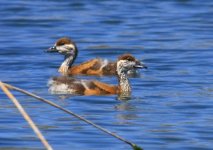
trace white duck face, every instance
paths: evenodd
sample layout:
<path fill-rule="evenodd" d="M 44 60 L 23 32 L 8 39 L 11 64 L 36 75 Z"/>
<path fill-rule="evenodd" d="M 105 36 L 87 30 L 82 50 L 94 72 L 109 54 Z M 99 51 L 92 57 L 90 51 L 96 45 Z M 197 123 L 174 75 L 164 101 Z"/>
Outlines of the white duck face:
<path fill-rule="evenodd" d="M 64 37 L 64 38 L 59 39 L 55 44 L 54 46 L 49 48 L 47 51 L 48 52 L 57 52 L 65 55 L 69 54 L 73 55 L 71 54 L 75 55 L 77 52 L 77 48 L 74 42 L 68 38 Z"/>
<path fill-rule="evenodd" d="M 127 54 L 125 54 L 120 57 L 119 58 L 117 62 L 117 72 L 119 76 L 122 73 L 127 74 L 128 71 L 133 69 L 136 68 L 148 68 L 143 64 L 141 63 L 132 56 L 133 55 Z"/>

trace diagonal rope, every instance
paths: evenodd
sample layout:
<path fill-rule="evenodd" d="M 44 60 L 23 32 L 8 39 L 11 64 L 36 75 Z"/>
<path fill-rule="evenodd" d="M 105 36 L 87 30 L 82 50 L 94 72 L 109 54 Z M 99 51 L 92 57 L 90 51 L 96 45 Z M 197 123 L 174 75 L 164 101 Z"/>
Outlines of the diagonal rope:
<path fill-rule="evenodd" d="M 25 119 L 29 124 L 35 133 L 41 141 L 47 150 L 52 150 L 52 148 L 48 143 L 47 141 L 38 128 L 30 117 L 19 102 L 8 89 L 4 84 L 4 82 L 3 84 L 0 80 L 0 87 L 1 87 L 3 91 L 14 104 Z"/>
<path fill-rule="evenodd" d="M 62 107 L 48 100 L 34 94 L 19 88 L 13 86 L 5 83 L 3 83 L 4 85 L 10 89 L 18 91 L 27 95 L 35 98 L 50 105 L 55 107 L 67 113 L 68 114 L 73 116 L 83 121 L 104 132 L 124 142 L 127 144 L 128 144 L 135 150 L 142 150 L 142 148 L 141 148 L 135 144 L 129 141 L 114 133 L 113 133 L 106 129 L 90 121 L 79 115 L 77 115 L 77 114 Z"/>

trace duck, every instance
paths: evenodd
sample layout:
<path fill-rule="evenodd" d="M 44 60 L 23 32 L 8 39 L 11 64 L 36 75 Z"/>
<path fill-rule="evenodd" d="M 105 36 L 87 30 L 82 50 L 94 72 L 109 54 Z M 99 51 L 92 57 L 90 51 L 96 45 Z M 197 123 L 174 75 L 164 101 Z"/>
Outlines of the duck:
<path fill-rule="evenodd" d="M 70 76 L 75 75 L 95 75 L 99 76 L 112 75 L 116 75 L 116 60 L 115 62 L 111 61 L 106 60 L 108 59 L 96 58 L 92 59 L 77 65 L 73 65 L 74 62 L 78 54 L 78 49 L 75 42 L 69 38 L 68 37 L 64 37 L 57 40 L 58 41 L 54 44 L 55 45 L 51 47 L 45 52 L 56 52 L 61 54 L 65 56 L 64 60 L 58 70 L 58 72 L 62 74 L 62 75 L 66 75 Z M 132 68 L 132 69 L 128 71 L 128 74 L 132 73 L 132 74 L 136 73 L 136 68 Z M 134 60 L 138 63 L 140 63 L 143 68 L 147 68 L 147 66 L 137 60 Z"/>
<path fill-rule="evenodd" d="M 62 94 L 83 95 L 112 95 L 117 94 L 123 97 L 129 97 L 131 94 L 131 88 L 127 73 L 130 70 L 134 68 L 143 68 L 144 66 L 140 63 L 130 54 L 122 54 L 118 59 L 116 63 L 116 73 L 118 80 L 118 85 L 113 85 L 98 81 L 99 80 L 94 80 L 78 79 L 68 76 L 64 76 L 54 77 L 49 80 L 49 92 L 53 94 Z"/>

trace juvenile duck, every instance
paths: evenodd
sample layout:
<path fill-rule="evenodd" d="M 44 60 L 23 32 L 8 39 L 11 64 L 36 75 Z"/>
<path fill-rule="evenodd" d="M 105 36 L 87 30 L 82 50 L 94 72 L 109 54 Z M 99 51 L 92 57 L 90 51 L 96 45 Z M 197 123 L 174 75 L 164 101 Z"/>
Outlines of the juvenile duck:
<path fill-rule="evenodd" d="M 72 66 L 76 58 L 78 53 L 78 49 L 75 43 L 70 39 L 66 37 L 62 38 L 60 38 L 55 44 L 55 45 L 47 50 L 47 52 L 57 52 L 62 54 L 66 57 L 65 58 L 58 71 L 62 74 L 65 75 L 80 75 L 78 74 L 84 75 L 82 74 L 89 75 L 100 75 L 98 76 L 107 75 L 116 75 L 116 62 L 111 62 L 106 59 L 96 58 L 89 60 L 81 64 Z M 136 68 L 131 68 L 128 73 L 132 72 L 134 73 L 136 72 Z M 143 64 L 141 62 L 141 66 L 144 68 L 148 68 Z M 135 62 L 140 63 L 137 59 Z"/>
<path fill-rule="evenodd" d="M 115 85 L 111 85 L 95 80 L 80 80 L 68 77 L 67 76 L 57 77 L 52 78 L 49 82 L 49 91 L 54 94 L 65 94 L 84 95 L 101 95 L 118 94 L 123 96 L 127 96 L 127 97 L 131 95 L 131 87 L 127 76 L 127 72 L 132 69 L 135 68 L 143 68 L 144 66 L 139 63 L 138 62 L 132 55 L 128 54 L 124 54 L 118 58 L 116 65 L 117 65 L 117 70 L 118 84 L 116 87 Z"/>

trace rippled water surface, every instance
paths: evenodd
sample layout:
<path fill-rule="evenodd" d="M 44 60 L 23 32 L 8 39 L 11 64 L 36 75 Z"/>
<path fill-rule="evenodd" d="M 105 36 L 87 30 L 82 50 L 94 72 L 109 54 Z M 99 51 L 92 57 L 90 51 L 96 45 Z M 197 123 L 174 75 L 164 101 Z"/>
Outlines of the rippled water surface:
<path fill-rule="evenodd" d="M 148 150 L 164 149 L 169 150 L 208 150 L 212 149 L 213 137 L 213 29 L 213 0 L 164 0 L 160 1 L 150 0 L 115 1 L 111 0 L 72 1 L 64 0 L 29 1 L 15 0 L 11 1 L 1 0 L 0 5 L 0 80 L 27 90 L 52 101 L 116 133 Z M 101 57 L 114 60 L 120 55 L 127 52 L 131 53 L 146 64 L 150 69 L 141 71 L 140 77 L 130 79 L 133 89 L 131 101 L 119 101 L 115 95 L 109 96 L 83 96 L 61 97 L 48 93 L 47 81 L 50 77 L 59 75 L 57 69 L 63 59 L 62 55 L 44 53 L 44 50 L 53 45 L 56 39 L 65 36 L 71 37 L 78 45 L 79 53 L 76 64 L 95 57 Z M 13 93 L 25 108 L 54 149 L 75 150 L 124 150 L 131 149 L 131 147 L 112 137 L 105 134 L 75 118 L 71 117 L 60 111 L 32 98 L 13 91 Z M 14 106 L 2 92 L 0 92 L 0 149 L 45 149 Z M 118 80 L 114 77 L 89 77 L 112 84 L 116 84 Z"/>

